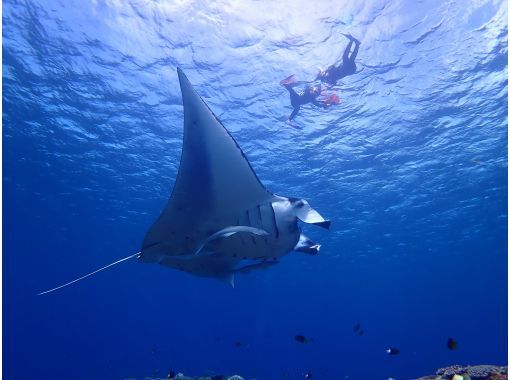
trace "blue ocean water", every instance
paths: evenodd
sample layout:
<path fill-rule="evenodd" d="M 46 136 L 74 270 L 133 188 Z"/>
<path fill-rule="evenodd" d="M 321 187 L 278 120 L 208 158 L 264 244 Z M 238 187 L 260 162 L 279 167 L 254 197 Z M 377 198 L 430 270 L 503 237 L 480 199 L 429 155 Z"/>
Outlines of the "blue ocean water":
<path fill-rule="evenodd" d="M 507 120 L 507 1 L 329 1 L 255 2 L 71 0 L 25 1 L 3 0 L 3 373 L 5 379 L 118 379 L 165 375 L 170 369 L 191 375 L 227 373 L 258 379 L 301 379 L 308 370 L 318 379 L 408 379 L 450 364 L 507 364 L 507 220 Z M 237 277 L 235 289 L 217 280 L 195 277 L 159 266 L 130 261 L 60 291 L 39 298 L 36 294 L 140 250 L 142 238 L 167 201 L 177 173 L 182 141 L 183 114 L 176 67 L 182 67 L 197 90 L 238 142 L 262 182 L 274 193 L 304 198 L 333 223 L 330 232 L 305 225 L 306 234 L 324 245 L 317 257 L 292 252 L 276 267 Z M 338 82 L 341 103 L 326 110 L 304 105 L 295 120 L 300 129 L 291 128 L 284 122 L 291 110 L 288 95 L 278 81 L 294 73 L 302 80 L 314 79 L 318 66 L 325 67 L 339 60 L 348 41 L 341 33 L 350 33 L 361 40 L 356 73 Z M 458 340 L 458 349 L 450 351 L 445 344 L 449 336 Z M 295 341 L 297 333 L 315 339 L 307 345 Z M 398 347 L 401 354 L 389 357 L 384 349 Z M 359 337 L 352 329 L 359 322 L 365 333 Z"/>

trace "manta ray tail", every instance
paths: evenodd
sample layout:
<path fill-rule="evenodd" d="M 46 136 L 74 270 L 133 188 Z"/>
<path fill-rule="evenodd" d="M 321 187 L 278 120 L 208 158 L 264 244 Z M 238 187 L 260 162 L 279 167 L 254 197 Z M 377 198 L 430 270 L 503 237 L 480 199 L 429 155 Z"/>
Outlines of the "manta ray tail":
<path fill-rule="evenodd" d="M 235 288 L 234 275 L 234 273 L 230 273 L 223 276 L 217 277 L 219 280 L 227 283 L 233 288 Z"/>
<path fill-rule="evenodd" d="M 136 257 L 137 259 L 140 255 L 140 251 L 136 253 L 116 261 L 96 270 L 83 276 L 64 284 L 46 291 L 41 292 L 36 295 L 41 295 L 49 293 L 68 286 L 72 284 L 82 280 L 97 273 L 106 269 L 122 262 Z"/>

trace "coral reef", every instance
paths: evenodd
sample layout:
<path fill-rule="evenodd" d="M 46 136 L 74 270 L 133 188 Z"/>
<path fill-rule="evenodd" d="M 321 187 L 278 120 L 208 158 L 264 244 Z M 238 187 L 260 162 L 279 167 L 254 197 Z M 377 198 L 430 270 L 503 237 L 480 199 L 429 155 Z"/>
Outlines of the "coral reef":
<path fill-rule="evenodd" d="M 421 377 L 415 380 L 450 380 L 455 377 L 455 379 L 472 380 L 508 380 L 508 370 L 506 366 L 484 365 L 469 366 L 453 365 L 448 367 L 438 369 L 435 375 L 432 375 Z"/>
<path fill-rule="evenodd" d="M 447 367 L 438 369 L 435 374 L 416 378 L 413 380 L 508 380 L 508 370 L 507 366 L 486 365 L 462 366 L 464 365 L 452 365 Z M 225 375 L 203 376 L 186 376 L 182 373 L 175 374 L 172 371 L 168 376 L 163 378 L 157 377 L 146 377 L 142 380 L 165 380 L 169 379 L 176 380 L 244 380 L 244 378 L 238 375 L 224 376 Z M 134 378 L 127 378 L 123 380 L 138 380 Z"/>
<path fill-rule="evenodd" d="M 238 375 L 226 376 L 221 375 L 209 376 L 200 376 L 196 377 L 186 376 L 182 373 L 178 373 L 178 374 L 162 378 L 145 377 L 143 380 L 165 380 L 169 379 L 180 380 L 244 380 L 244 378 Z M 131 379 L 127 379 L 124 380 L 137 380 L 135 379 Z"/>

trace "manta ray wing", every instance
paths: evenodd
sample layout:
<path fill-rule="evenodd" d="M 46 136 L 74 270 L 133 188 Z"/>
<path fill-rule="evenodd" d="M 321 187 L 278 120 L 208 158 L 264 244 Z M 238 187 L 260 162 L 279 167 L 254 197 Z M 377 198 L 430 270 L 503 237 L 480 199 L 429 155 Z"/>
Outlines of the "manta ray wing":
<path fill-rule="evenodd" d="M 160 262 L 165 256 L 187 255 L 197 250 L 211 235 L 228 226 L 236 225 L 240 213 L 258 204 L 270 202 L 274 197 L 261 183 L 237 143 L 197 93 L 181 70 L 177 69 L 182 93 L 184 113 L 184 132 L 182 152 L 179 170 L 172 194 L 163 212 L 147 233 L 142 245 L 141 260 L 145 262 Z"/>

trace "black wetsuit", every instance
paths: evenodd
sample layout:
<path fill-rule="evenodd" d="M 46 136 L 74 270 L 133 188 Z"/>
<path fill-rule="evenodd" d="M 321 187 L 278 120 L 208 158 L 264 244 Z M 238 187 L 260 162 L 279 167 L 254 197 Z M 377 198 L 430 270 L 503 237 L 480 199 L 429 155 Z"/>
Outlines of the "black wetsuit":
<path fill-rule="evenodd" d="M 309 103 L 311 103 L 319 107 L 324 107 L 324 104 L 320 102 L 316 99 L 320 94 L 320 90 L 318 93 L 314 93 L 310 88 L 305 89 L 304 93 L 300 95 L 294 90 L 290 84 L 284 85 L 284 87 L 289 91 L 291 104 L 294 109 L 290 116 L 289 115 L 289 120 L 292 120 L 297 114 L 300 108 L 300 106 Z"/>
<path fill-rule="evenodd" d="M 343 54 L 343 58 L 341 64 L 337 66 L 333 65 L 329 66 L 327 70 L 319 74 L 316 79 L 331 85 L 336 85 L 337 81 L 346 76 L 351 75 L 355 73 L 357 68 L 356 69 L 355 59 L 358 53 L 359 49 L 359 41 L 351 39 Z M 351 55 L 349 56 L 350 51 L 353 43 L 355 43 L 354 49 Z"/>

